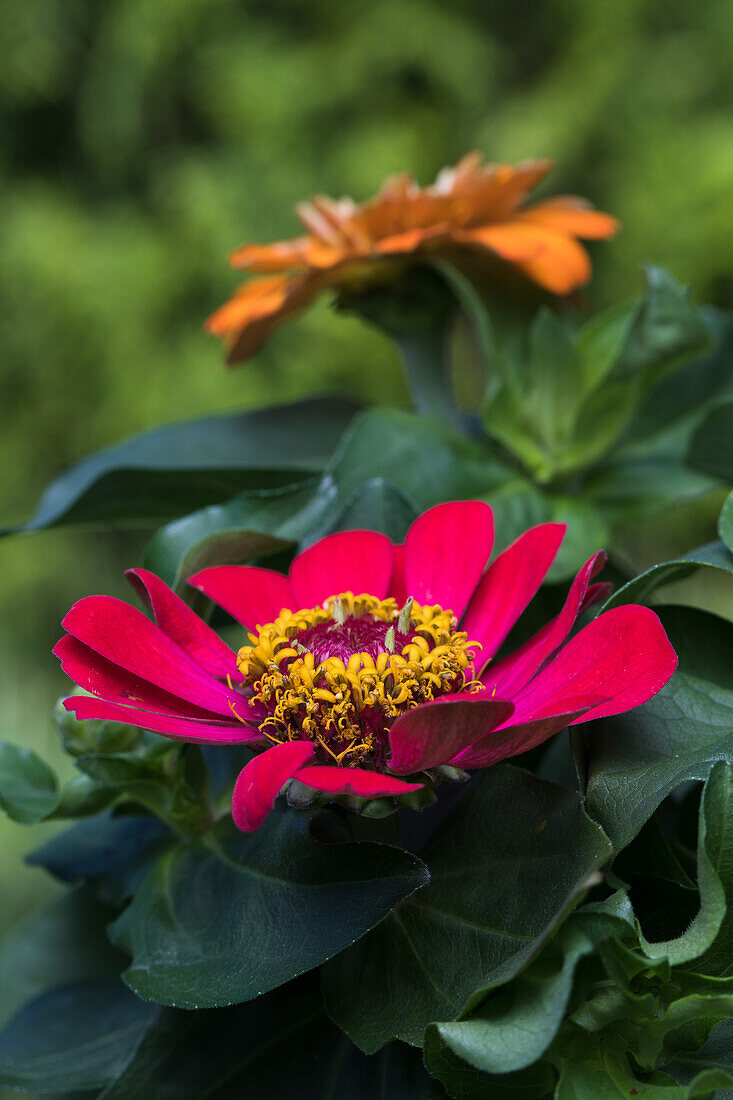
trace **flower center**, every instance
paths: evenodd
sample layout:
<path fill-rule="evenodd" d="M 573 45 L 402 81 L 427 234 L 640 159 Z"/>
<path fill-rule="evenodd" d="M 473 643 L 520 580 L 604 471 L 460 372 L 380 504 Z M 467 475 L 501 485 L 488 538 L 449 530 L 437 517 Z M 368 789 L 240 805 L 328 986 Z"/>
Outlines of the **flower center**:
<path fill-rule="evenodd" d="M 421 606 L 410 599 L 400 611 L 394 599 L 379 600 L 371 596 L 346 593 L 327 599 L 322 606 L 293 612 L 285 608 L 276 621 L 260 627 L 256 644 L 241 647 L 236 661 L 252 705 L 263 704 L 268 712 L 259 729 L 273 742 L 308 739 L 316 743 L 321 758 L 331 758 L 341 766 L 385 765 L 388 751 L 388 730 L 396 717 L 410 709 L 448 693 L 473 690 L 473 682 L 465 678 L 474 656 L 466 634 L 458 631 L 453 613 L 438 606 Z"/>

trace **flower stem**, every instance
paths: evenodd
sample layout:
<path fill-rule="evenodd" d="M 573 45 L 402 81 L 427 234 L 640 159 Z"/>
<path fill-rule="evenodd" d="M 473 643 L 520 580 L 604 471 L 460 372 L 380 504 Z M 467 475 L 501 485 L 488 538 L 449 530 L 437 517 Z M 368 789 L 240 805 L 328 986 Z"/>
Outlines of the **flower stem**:
<path fill-rule="evenodd" d="M 448 335 L 446 329 L 439 327 L 432 327 L 401 334 L 398 338 L 408 388 L 417 412 L 440 420 L 454 428 L 460 427 L 461 418 L 455 404 L 448 351 Z"/>

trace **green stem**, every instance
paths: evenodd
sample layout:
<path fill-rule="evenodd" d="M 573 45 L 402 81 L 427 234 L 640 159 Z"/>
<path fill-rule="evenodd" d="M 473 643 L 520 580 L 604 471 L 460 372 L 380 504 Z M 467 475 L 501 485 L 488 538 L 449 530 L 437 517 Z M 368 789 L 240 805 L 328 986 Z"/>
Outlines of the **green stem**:
<path fill-rule="evenodd" d="M 402 334 L 398 339 L 407 383 L 416 411 L 440 420 L 454 428 L 460 427 L 460 416 L 455 404 L 448 351 L 448 335 L 444 328 L 429 328 Z"/>

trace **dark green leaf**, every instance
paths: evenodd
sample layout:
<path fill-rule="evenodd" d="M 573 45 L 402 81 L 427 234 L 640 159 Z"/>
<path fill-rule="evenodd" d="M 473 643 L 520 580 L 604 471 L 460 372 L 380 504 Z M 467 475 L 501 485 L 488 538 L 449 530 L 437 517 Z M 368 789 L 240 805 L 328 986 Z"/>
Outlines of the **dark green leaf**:
<path fill-rule="evenodd" d="M 664 798 L 682 782 L 692 779 L 705 779 L 714 761 L 733 757 L 733 669 L 729 660 L 733 641 L 733 624 L 693 608 L 657 608 L 679 660 L 679 667 L 669 683 L 648 703 L 627 713 L 588 724 L 574 730 L 574 744 L 580 772 L 585 778 L 588 813 L 602 824 L 617 850 L 628 844 Z"/>
<path fill-rule="evenodd" d="M 244 413 L 226 414 L 160 427 L 89 457 L 67 471 L 48 487 L 32 519 L 21 529 L 31 531 L 53 526 L 88 523 L 147 523 L 161 521 L 230 497 L 241 490 L 284 485 L 300 476 L 322 469 L 357 407 L 344 399 L 326 397 Z"/>
<path fill-rule="evenodd" d="M 552 1094 L 556 1076 L 550 1064 L 544 1061 L 536 1063 L 528 1069 L 505 1075 L 489 1075 L 476 1069 L 460 1058 L 445 1044 L 431 1037 L 430 1032 L 425 1049 L 426 1062 L 430 1071 L 445 1087 L 449 1095 L 456 1100 L 547 1100 Z"/>
<path fill-rule="evenodd" d="M 661 824 L 658 812 L 650 819 L 630 845 L 625 848 L 614 862 L 614 873 L 629 884 L 634 909 L 647 940 L 658 941 L 673 939 L 689 926 L 699 907 L 699 898 L 696 886 L 681 863 Z"/>
<path fill-rule="evenodd" d="M 0 1034 L 0 1084 L 44 1093 L 75 1089 L 84 1090 L 104 1085 L 125 1063 L 156 1009 L 140 1000 L 117 978 L 62 985 L 34 999 L 15 1016 Z"/>
<path fill-rule="evenodd" d="M 709 568 L 733 574 L 733 556 L 722 542 L 713 542 L 688 553 L 678 559 L 653 566 L 634 578 L 611 595 L 602 610 L 628 603 L 647 603 L 656 589 L 670 583 L 682 580 L 696 572 L 701 567 Z"/>
<path fill-rule="evenodd" d="M 509 984 L 496 991 L 470 1018 L 452 1022 L 431 1024 L 426 1032 L 425 1051 L 426 1065 L 435 1075 L 441 1050 L 445 1047 L 475 1068 L 488 1074 L 506 1074 L 527 1068 L 539 1059 L 553 1040 L 563 1020 L 579 960 L 593 951 L 594 945 L 578 927 L 568 922 L 530 965 Z"/>
<path fill-rule="evenodd" d="M 505 480 L 507 469 L 478 445 L 454 434 L 443 425 L 398 410 L 371 410 L 356 416 L 322 477 L 275 490 L 245 493 L 222 505 L 209 507 L 172 523 L 156 534 L 147 550 L 145 565 L 173 585 L 207 565 L 247 560 L 297 542 L 310 541 L 349 522 L 371 527 L 387 522 L 395 531 L 403 528 L 414 510 L 424 509 L 440 501 L 485 494 Z"/>
<path fill-rule="evenodd" d="M 375 1051 L 392 1038 L 418 1043 L 431 1021 L 454 1019 L 483 998 L 491 987 L 507 982 L 531 960 L 610 854 L 607 838 L 585 817 L 578 795 L 505 764 L 488 770 L 465 794 L 450 817 L 422 853 L 431 873 L 431 885 L 397 908 L 384 924 L 324 968 L 324 988 L 328 1012 L 365 1052 Z"/>
<path fill-rule="evenodd" d="M 688 455 L 688 461 L 690 465 L 722 479 L 729 484 L 733 481 L 733 400 L 712 409 L 704 421 L 697 428 L 692 438 Z"/>
<path fill-rule="evenodd" d="M 294 982 L 253 1002 L 232 1008 L 185 1013 L 167 1008 L 155 1019 L 123 1071 L 103 1094 L 104 1100 L 137 1100 L 148 1096 L 161 1100 L 223 1100 L 244 1097 L 260 1100 L 288 1100 L 295 1095 L 301 1100 L 437 1100 L 445 1094 L 423 1069 L 419 1053 L 396 1043 L 376 1058 L 366 1058 L 327 1020 L 315 982 Z"/>
<path fill-rule="evenodd" d="M 328 530 L 354 530 L 363 528 L 380 531 L 388 536 L 394 543 L 402 543 L 409 527 L 417 515 L 417 510 L 401 491 L 383 478 L 375 478 L 359 487 L 348 501 L 335 522 Z"/>
<path fill-rule="evenodd" d="M 12 820 L 26 825 L 38 822 L 49 816 L 56 808 L 59 802 L 59 790 L 57 778 L 48 765 L 32 750 L 0 740 L 0 807 Z"/>
<path fill-rule="evenodd" d="M 198 570 L 214 564 L 239 562 L 272 552 L 304 537 L 309 532 L 324 526 L 327 516 L 335 513 L 336 488 L 331 481 L 312 478 L 295 485 L 269 491 L 254 491 L 240 495 L 224 504 L 211 506 L 174 521 L 157 532 L 146 550 L 145 565 L 174 587 Z"/>
<path fill-rule="evenodd" d="M 376 844 L 323 844 L 314 839 L 307 827 L 311 816 L 278 806 L 257 834 L 239 834 L 228 823 L 199 843 L 173 848 L 149 871 L 128 908 L 111 929 L 113 940 L 134 956 L 124 979 L 143 997 L 178 1007 L 206 1007 L 226 1005 L 251 999 L 318 965 L 349 945 L 382 920 L 396 904 L 428 882 L 427 871 L 418 859 L 397 848 Z"/>
<path fill-rule="evenodd" d="M 111 945 L 106 935 L 106 927 L 115 914 L 114 910 L 84 889 L 63 892 L 6 934 L 0 945 L 0 993 L 3 999 L 0 1014 L 4 1018 L 32 996 L 52 986 L 109 975 L 119 975 L 125 964 L 125 956 Z"/>
<path fill-rule="evenodd" d="M 128 896 L 148 866 L 172 840 L 172 835 L 157 818 L 136 815 L 112 816 L 108 813 L 82 820 L 55 836 L 25 858 L 29 864 L 43 867 L 65 883 L 72 884 L 87 880 L 92 881 L 105 897 L 114 902 L 121 902 Z"/>

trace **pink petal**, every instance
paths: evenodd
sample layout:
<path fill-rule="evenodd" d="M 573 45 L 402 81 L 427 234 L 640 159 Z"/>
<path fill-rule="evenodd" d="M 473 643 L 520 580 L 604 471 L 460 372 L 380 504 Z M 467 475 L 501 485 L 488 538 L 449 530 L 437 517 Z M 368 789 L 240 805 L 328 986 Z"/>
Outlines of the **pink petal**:
<path fill-rule="evenodd" d="M 515 699 L 517 718 L 536 713 L 540 708 L 546 713 L 551 707 L 559 711 L 568 698 L 583 695 L 604 695 L 608 701 L 592 709 L 575 723 L 624 712 L 649 700 L 668 682 L 677 665 L 677 657 L 656 614 L 648 608 L 636 605 L 624 605 L 604 613 L 590 623 L 564 645 L 558 654 Z"/>
<path fill-rule="evenodd" d="M 110 596 L 89 596 L 74 604 L 63 620 L 63 627 L 80 641 L 119 667 L 174 695 L 214 713 L 230 716 L 232 706 L 241 701 L 241 696 L 223 685 L 203 669 L 179 646 L 141 612 L 120 600 Z"/>
<path fill-rule="evenodd" d="M 297 610 L 291 586 L 287 577 L 272 570 L 252 566 L 238 565 L 224 565 L 205 569 L 189 578 L 188 583 L 201 591 L 246 627 L 248 631 L 255 633 L 257 626 L 272 622 L 278 617 L 283 609 Z"/>
<path fill-rule="evenodd" d="M 538 717 L 516 724 L 510 723 L 494 731 L 454 757 L 450 762 L 454 766 L 468 769 L 488 766 L 538 746 L 563 729 L 595 706 L 604 701 L 604 697 L 594 695 L 567 702 L 563 713 Z"/>
<path fill-rule="evenodd" d="M 516 651 L 485 670 L 482 679 L 488 688 L 494 687 L 499 694 L 510 697 L 530 680 L 554 655 L 572 629 L 580 613 L 588 606 L 589 582 L 605 565 L 607 555 L 600 550 L 584 564 L 572 583 L 564 606 L 559 614 Z M 605 586 L 593 586 L 597 589 L 592 594 L 595 599 L 605 591 Z"/>
<path fill-rule="evenodd" d="M 290 578 L 298 608 L 320 606 L 327 597 L 350 591 L 356 594 L 367 593 L 380 599 L 386 596 L 393 570 L 393 551 L 391 542 L 387 537 L 376 532 L 359 530 L 336 533 L 321 540 L 296 557 L 291 565 Z"/>
<path fill-rule="evenodd" d="M 409 793 L 421 789 L 422 783 L 409 783 L 381 773 L 355 768 L 346 768 L 316 765 L 305 768 L 295 776 L 300 782 L 319 791 L 330 794 L 345 794 L 355 797 L 372 798 Z"/>
<path fill-rule="evenodd" d="M 403 607 L 408 595 L 405 577 L 405 550 L 404 545 L 393 545 L 394 562 L 393 571 L 388 590 L 388 595 L 393 597 L 396 601 L 399 608 Z"/>
<path fill-rule="evenodd" d="M 127 706 L 142 707 L 153 712 L 220 722 L 220 716 L 182 700 L 117 666 L 70 635 L 64 635 L 55 646 L 53 652 L 59 659 L 66 675 L 83 689 L 102 699 Z"/>
<path fill-rule="evenodd" d="M 610 582 L 600 582 L 589 586 L 586 596 L 583 601 L 580 611 L 581 615 L 587 609 L 599 603 L 605 602 L 610 596 L 613 590 L 613 584 Z"/>
<path fill-rule="evenodd" d="M 275 745 L 250 761 L 237 777 L 232 798 L 232 817 L 237 828 L 245 832 L 253 832 L 260 828 L 271 810 L 282 787 L 314 754 L 314 745 L 308 741 L 294 741 Z"/>
<path fill-rule="evenodd" d="M 399 717 L 391 728 L 390 739 L 392 754 L 389 766 L 391 771 L 400 774 L 408 774 L 443 764 L 506 721 L 515 709 L 510 701 L 493 698 L 487 693 L 473 696 L 459 695 L 447 696 L 409 711 Z"/>
<path fill-rule="evenodd" d="M 417 518 L 408 532 L 405 542 L 405 573 L 407 593 L 422 604 L 439 604 L 445 609 L 451 609 L 459 620 L 482 575 L 493 546 L 493 514 L 489 505 L 479 501 L 462 501 L 436 505 Z"/>
<path fill-rule="evenodd" d="M 237 676 L 236 655 L 202 619 L 197 615 L 156 575 L 144 569 L 129 569 L 125 574 L 140 597 L 152 611 L 158 624 L 164 633 L 186 650 L 195 661 L 214 676 L 225 678 L 229 675 Z"/>
<path fill-rule="evenodd" d="M 230 722 L 203 721 L 190 718 L 178 718 L 172 715 L 153 713 L 94 698 L 82 696 L 73 696 L 64 700 L 65 708 L 74 713 L 79 720 L 100 720 L 126 723 L 145 730 L 159 733 L 177 740 L 203 744 L 231 744 L 260 742 L 264 739 L 259 731 L 232 718 Z"/>
<path fill-rule="evenodd" d="M 548 523 L 533 528 L 525 532 L 500 554 L 489 567 L 469 605 L 462 626 L 471 641 L 477 641 L 482 647 L 477 656 L 476 667 L 480 670 L 494 654 L 538 590 L 557 553 L 566 529 L 564 524 Z"/>

